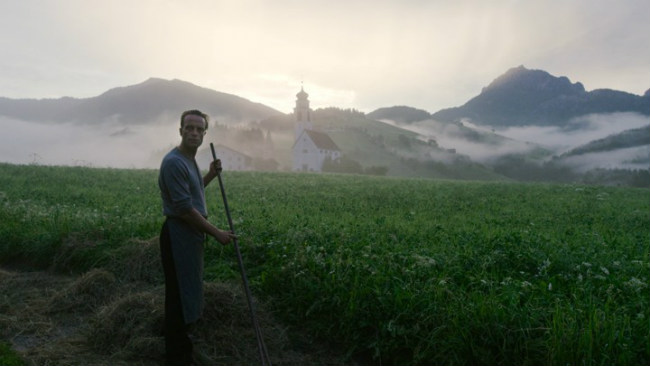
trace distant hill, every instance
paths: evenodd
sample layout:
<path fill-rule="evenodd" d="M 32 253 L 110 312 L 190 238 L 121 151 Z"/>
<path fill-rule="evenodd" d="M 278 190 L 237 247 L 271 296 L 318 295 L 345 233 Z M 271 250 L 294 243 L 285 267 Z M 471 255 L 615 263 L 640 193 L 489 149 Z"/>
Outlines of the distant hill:
<path fill-rule="evenodd" d="M 650 115 L 650 97 L 647 93 L 643 96 L 607 89 L 601 89 L 587 92 L 581 83 L 571 83 L 567 77 L 556 77 L 542 70 L 529 70 L 521 66 L 509 70 L 483 89 L 481 93 L 460 107 L 444 109 L 432 114 L 432 118 L 442 121 L 458 121 L 469 118 L 474 124 L 498 127 L 525 126 L 533 125 L 542 126 L 564 126 L 571 118 L 591 114 L 625 112 L 634 112 L 644 115 Z"/>
<path fill-rule="evenodd" d="M 334 108 L 316 109 L 312 115 L 315 126 L 326 131 L 341 149 L 347 157 L 360 163 L 364 168 L 377 167 L 384 167 L 388 168 L 387 175 L 435 178 L 488 180 L 502 180 L 506 178 L 471 160 L 468 156 L 455 151 L 439 147 L 434 140 L 424 141 L 419 134 L 400 127 L 373 119 L 358 112 Z"/>
<path fill-rule="evenodd" d="M 446 109 L 433 113 L 407 106 L 381 108 L 366 114 L 353 109 L 325 108 L 312 111 L 312 121 L 315 128 L 328 134 L 341 149 L 349 166 L 368 174 L 437 178 L 495 180 L 506 179 L 572 181 L 579 177 L 568 173 L 571 167 L 557 166 L 568 162 L 584 171 L 602 166 L 626 169 L 647 169 L 649 162 L 640 158 L 650 146 L 650 128 L 646 128 L 650 111 L 650 90 L 642 96 L 606 89 L 586 92 L 581 83 L 571 83 L 567 77 L 554 77 L 546 72 L 519 67 L 510 70 L 485 87 L 481 93 L 461 107 Z M 4 151 L 0 159 L 22 163 L 43 160 L 50 164 L 66 164 L 81 160 L 86 164 L 155 167 L 171 146 L 177 142 L 177 135 L 160 133 L 163 122 L 175 123 L 183 109 L 198 108 L 209 114 L 216 125 L 207 132 L 206 141 L 224 144 L 250 156 L 255 167 L 275 166 L 280 170 L 291 170 L 295 117 L 237 96 L 200 87 L 184 81 L 152 78 L 139 84 L 115 88 L 93 98 L 23 99 L 0 98 L 0 118 L 20 121 L 4 131 L 5 145 L 20 140 L 20 144 Z M 33 129 L 29 122 L 47 123 L 44 141 L 19 138 Z M 563 139 L 561 149 L 541 143 L 557 140 L 549 136 Z M 533 128 L 518 128 L 515 134 L 507 134 L 506 127 L 537 125 Z M 572 156 L 552 156 L 568 150 Z M 594 134 L 594 128 L 604 127 L 602 134 Z M 579 116 L 586 117 L 574 120 L 569 131 L 568 121 Z M 210 155 L 205 145 L 203 153 L 209 161 Z M 290 94 L 286 103 L 292 103 Z M 546 164 L 551 159 L 555 165 Z"/>
<path fill-rule="evenodd" d="M 398 123 L 413 123 L 431 118 L 431 114 L 427 111 L 406 106 L 395 106 L 393 107 L 381 108 L 365 115 L 369 118 L 377 120 L 391 120 Z"/>
<path fill-rule="evenodd" d="M 25 121 L 48 122 L 100 123 L 107 121 L 120 122 L 126 124 L 144 124 L 154 122 L 162 116 L 179 116 L 182 111 L 192 108 L 197 108 L 209 114 L 213 120 L 218 119 L 221 123 L 238 122 L 249 122 L 283 114 L 271 108 L 234 95 L 219 92 L 179 80 L 167 80 L 156 78 L 150 78 L 142 83 L 135 85 L 111 89 L 99 96 L 88 98 L 30 99 L 18 99 L 0 98 L 0 115 Z"/>
<path fill-rule="evenodd" d="M 620 133 L 611 135 L 605 138 L 592 141 L 584 145 L 577 147 L 566 153 L 562 156 L 582 155 L 581 154 L 606 152 L 615 150 L 641 146 L 650 144 L 650 124 L 649 126 L 624 131 Z"/>

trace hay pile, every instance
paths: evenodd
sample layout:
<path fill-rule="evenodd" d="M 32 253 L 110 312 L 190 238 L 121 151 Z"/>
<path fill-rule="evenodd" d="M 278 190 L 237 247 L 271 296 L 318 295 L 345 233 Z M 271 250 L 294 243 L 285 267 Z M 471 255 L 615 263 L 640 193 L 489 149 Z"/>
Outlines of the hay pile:
<path fill-rule="evenodd" d="M 100 269 L 93 269 L 72 282 L 62 290 L 57 292 L 49 299 L 45 310 L 47 313 L 68 312 L 85 312 L 92 311 L 102 305 L 109 301 L 117 289 L 116 277 L 110 272 Z"/>
<path fill-rule="evenodd" d="M 121 247 L 110 253 L 108 262 L 104 267 L 108 270 L 117 275 L 120 280 L 124 282 L 142 282 L 150 284 L 160 284 L 164 283 L 158 238 L 157 237 L 149 240 L 133 240 L 127 245 Z"/>
<path fill-rule="evenodd" d="M 103 307 L 94 315 L 90 321 L 88 332 L 88 345 L 99 354 L 120 359 L 160 359 L 165 351 L 161 335 L 163 316 L 162 305 L 164 301 L 163 288 L 159 288 L 144 292 L 129 294 Z"/>
<path fill-rule="evenodd" d="M 164 352 L 162 333 L 164 290 L 156 238 L 145 242 L 135 242 L 117 252 L 105 267 L 94 269 L 78 277 L 65 277 L 46 272 L 19 272 L 0 269 L 0 341 L 7 341 L 31 365 L 161 365 Z M 257 344 L 245 297 L 239 284 L 206 283 L 204 287 L 205 307 L 203 318 L 192 331 L 195 348 L 214 365 L 236 365 L 259 364 Z M 295 350 L 289 335 L 293 333 L 275 321 L 262 304 L 256 304 L 258 319 L 272 363 L 276 365 L 316 365 L 341 364 L 340 359 L 325 352 L 323 347 L 314 344 L 313 348 L 305 349 L 304 334 L 301 334 L 301 350 Z"/>

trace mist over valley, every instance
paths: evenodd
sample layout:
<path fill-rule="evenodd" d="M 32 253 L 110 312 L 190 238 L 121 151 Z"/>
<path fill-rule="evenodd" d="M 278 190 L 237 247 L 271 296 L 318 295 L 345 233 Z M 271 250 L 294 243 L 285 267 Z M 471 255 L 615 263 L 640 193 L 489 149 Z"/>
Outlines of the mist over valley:
<path fill-rule="evenodd" d="M 367 113 L 334 107 L 312 110 L 313 127 L 328 134 L 341 150 L 349 172 L 402 176 L 465 179 L 527 179 L 511 172 L 536 168 L 569 169 L 579 175 L 595 169 L 610 169 L 648 172 L 650 165 L 650 139 L 630 136 L 644 136 L 646 126 L 650 126 L 650 95 L 639 96 L 611 90 L 586 92 L 580 83 L 572 83 L 565 77 L 555 77 L 543 71 L 516 67 L 500 76 L 477 96 L 464 105 L 432 113 L 407 106 L 386 107 Z M 140 84 L 112 89 L 94 98 L 26 99 L 0 98 L 0 123 L 4 128 L 0 140 L 0 161 L 17 164 L 68 165 L 126 168 L 157 168 L 162 156 L 179 142 L 179 117 L 183 110 L 198 108 L 210 115 L 210 126 L 197 159 L 202 165 L 211 159 L 208 149 L 210 141 L 248 155 L 253 170 L 291 170 L 295 117 L 237 96 L 199 87 L 183 81 L 152 78 Z M 622 134 L 628 134 L 613 144 L 593 143 Z M 287 107 L 295 104 L 295 96 L 287 95 Z"/>

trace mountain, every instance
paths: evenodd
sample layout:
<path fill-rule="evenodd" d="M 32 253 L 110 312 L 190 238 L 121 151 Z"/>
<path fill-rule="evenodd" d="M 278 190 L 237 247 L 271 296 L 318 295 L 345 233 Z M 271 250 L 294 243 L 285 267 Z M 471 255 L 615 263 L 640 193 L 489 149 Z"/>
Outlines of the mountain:
<path fill-rule="evenodd" d="M 0 115 L 19 120 L 41 122 L 73 122 L 85 124 L 100 123 L 106 121 L 120 122 L 126 124 L 146 124 L 168 116 L 180 116 L 183 110 L 198 108 L 220 122 L 247 122 L 283 114 L 278 111 L 268 107 L 231 94 L 222 93 L 179 80 L 167 80 L 156 78 L 151 78 L 139 84 L 111 89 L 98 96 L 89 98 L 29 99 L 18 99 L 0 98 Z"/>
<path fill-rule="evenodd" d="M 583 180 L 591 173 L 590 183 L 641 185 L 650 175 L 648 154 L 650 150 L 650 89 L 643 96 L 607 89 L 601 89 L 587 92 L 581 82 L 573 83 L 566 77 L 556 77 L 544 71 L 527 69 L 521 66 L 509 70 L 485 87 L 480 94 L 460 107 L 444 109 L 427 116 L 427 112 L 404 106 L 384 108 L 371 112 L 367 116 L 416 133 L 419 140 L 426 141 L 442 149 L 464 155 L 504 176 L 517 180 L 574 182 Z M 635 174 L 644 175 L 641 180 Z M 610 175 L 609 170 L 617 170 Z M 598 174 L 591 174 L 598 169 Z"/>
<path fill-rule="evenodd" d="M 571 83 L 567 77 L 555 77 L 545 72 L 518 67 L 510 70 L 485 87 L 481 94 L 460 107 L 447 109 L 434 113 L 406 106 L 382 108 L 367 114 L 354 110 L 343 110 L 334 107 L 314 110 L 312 116 L 313 126 L 328 134 L 340 148 L 352 172 L 399 176 L 463 179 L 498 180 L 502 179 L 572 181 L 581 177 L 567 172 L 578 167 L 583 173 L 603 166 L 602 161 L 607 157 L 607 167 L 648 170 L 648 130 L 638 128 L 648 125 L 650 91 L 641 96 L 605 89 L 586 92 L 581 83 Z M 152 78 L 140 84 L 115 88 L 93 98 L 25 99 L 0 98 L 0 121 L 13 121 L 3 126 L 0 160 L 17 163 L 65 164 L 122 167 L 157 167 L 162 156 L 178 141 L 177 131 L 163 124 L 175 124 L 182 110 L 197 108 L 209 114 L 214 122 L 206 136 L 206 141 L 224 144 L 248 155 L 256 167 L 273 166 L 280 170 L 291 169 L 295 117 L 237 96 L 200 87 L 184 81 Z M 525 126 L 538 123 L 534 128 L 514 128 L 514 133 L 498 127 Z M 553 159 L 553 155 L 575 149 L 574 155 Z"/>
<path fill-rule="evenodd" d="M 509 70 L 484 88 L 481 93 L 460 107 L 444 109 L 432 114 L 432 118 L 441 121 L 460 121 L 468 118 L 473 124 L 496 127 L 529 126 L 564 126 L 573 118 L 585 115 L 621 112 L 633 112 L 648 116 L 650 115 L 650 95 L 640 96 L 620 91 L 602 89 L 586 92 L 581 82 L 573 83 L 566 77 L 556 77 L 542 70 L 529 70 L 521 66 Z"/>

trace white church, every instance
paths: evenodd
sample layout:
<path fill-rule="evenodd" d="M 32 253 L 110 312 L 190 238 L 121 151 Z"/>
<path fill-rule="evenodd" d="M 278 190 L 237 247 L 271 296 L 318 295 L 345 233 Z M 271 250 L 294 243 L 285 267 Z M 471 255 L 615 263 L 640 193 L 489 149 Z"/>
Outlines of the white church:
<path fill-rule="evenodd" d="M 323 163 L 328 157 L 332 160 L 337 161 L 341 156 L 341 151 L 331 138 L 326 133 L 314 130 L 311 120 L 311 111 L 309 105 L 308 95 L 301 86 L 300 92 L 297 95 L 296 105 L 294 111 L 296 119 L 295 130 L 295 141 L 292 149 L 293 155 L 293 171 L 322 172 Z"/>

